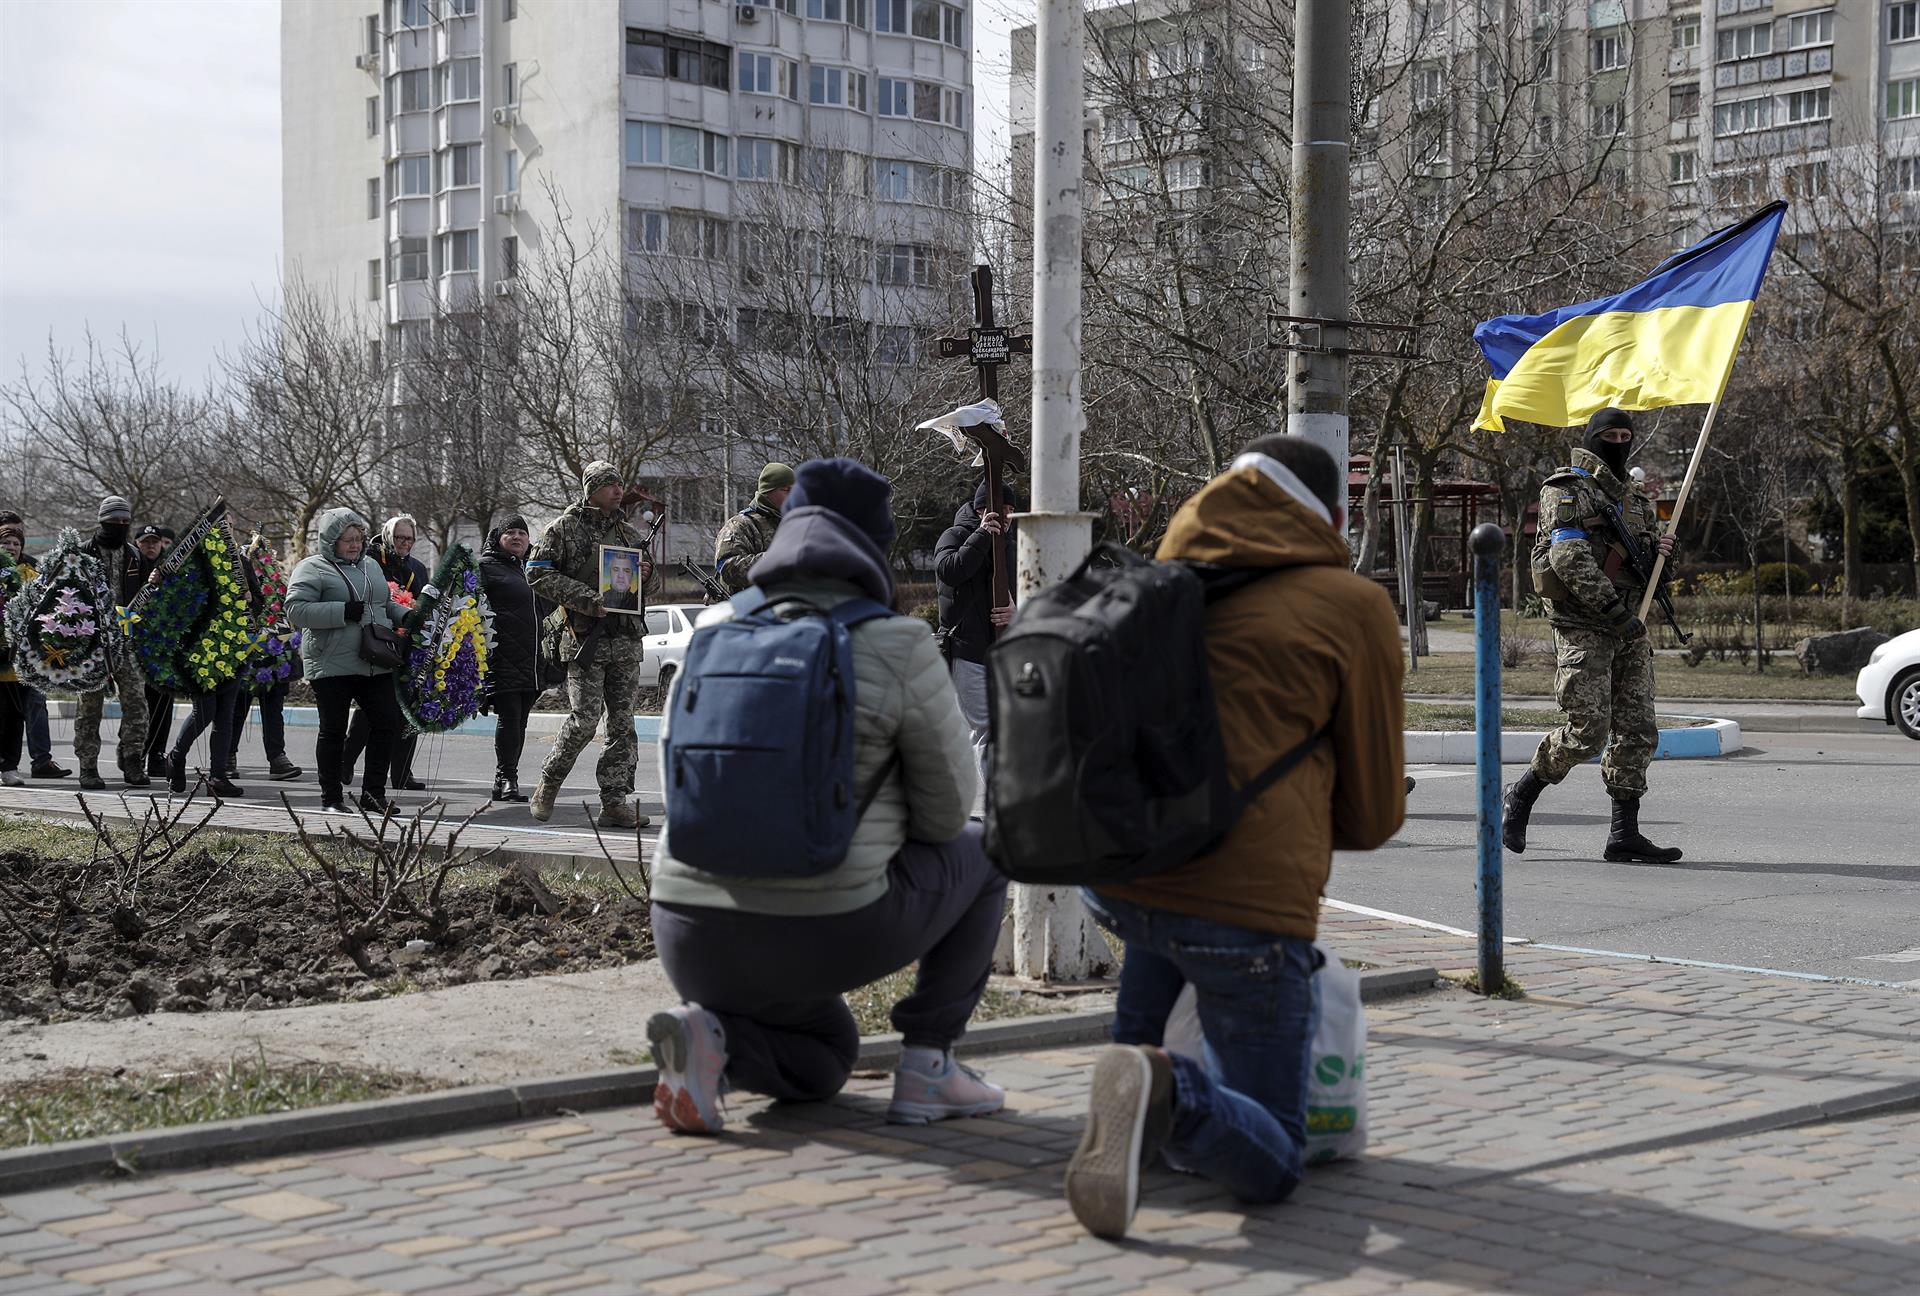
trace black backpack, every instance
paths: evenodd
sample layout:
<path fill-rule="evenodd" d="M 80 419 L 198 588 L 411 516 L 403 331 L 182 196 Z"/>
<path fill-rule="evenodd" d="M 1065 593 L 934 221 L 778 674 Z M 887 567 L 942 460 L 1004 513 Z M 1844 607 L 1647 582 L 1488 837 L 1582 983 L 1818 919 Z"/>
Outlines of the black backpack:
<path fill-rule="evenodd" d="M 1120 546 L 1102 545 L 1066 580 L 1029 599 L 987 657 L 991 743 L 987 776 L 986 849 L 998 868 L 1017 882 L 1060 885 L 1119 883 L 1161 871 L 1205 854 L 1224 838 L 1245 808 L 1310 752 L 1322 736 L 1314 733 L 1239 789 L 1229 779 L 1203 638 L 1205 607 L 1272 572 L 1145 559 Z"/>

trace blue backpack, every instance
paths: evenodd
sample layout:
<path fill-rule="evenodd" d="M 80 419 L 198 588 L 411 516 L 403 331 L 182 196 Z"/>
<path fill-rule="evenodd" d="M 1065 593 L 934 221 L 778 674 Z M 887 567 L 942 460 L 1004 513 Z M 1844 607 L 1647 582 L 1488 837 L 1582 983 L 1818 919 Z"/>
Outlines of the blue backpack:
<path fill-rule="evenodd" d="M 853 787 L 855 693 L 850 630 L 861 623 L 893 615 L 891 609 L 870 599 L 850 599 L 827 611 L 798 599 L 771 599 L 755 586 L 731 599 L 734 618 L 697 629 L 689 643 L 672 702 L 662 767 L 672 856 L 694 868 L 727 878 L 800 879 L 829 871 L 843 862 L 858 822 L 894 766 L 889 762 L 861 795 Z"/>

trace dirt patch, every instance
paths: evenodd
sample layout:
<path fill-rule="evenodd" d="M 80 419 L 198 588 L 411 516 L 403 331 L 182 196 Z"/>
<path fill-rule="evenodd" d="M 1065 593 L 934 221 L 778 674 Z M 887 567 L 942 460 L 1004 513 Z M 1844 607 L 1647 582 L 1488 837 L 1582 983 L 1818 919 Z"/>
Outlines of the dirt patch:
<path fill-rule="evenodd" d="M 262 860 L 241 860 L 223 869 L 227 854 L 195 847 L 142 881 L 133 905 L 101 886 L 71 887 L 75 862 L 13 845 L 0 848 L 0 890 L 43 906 L 40 917 L 0 924 L 0 1017 L 48 1021 L 127 1017 L 145 1013 L 267 1009 L 373 999 L 404 991 L 614 967 L 648 958 L 654 953 L 645 907 L 623 895 L 585 889 L 547 890 L 489 864 L 469 865 L 441 896 L 444 924 L 437 935 L 425 921 L 393 917 L 364 951 L 374 975 L 361 971 L 342 951 L 332 905 L 291 869 Z"/>

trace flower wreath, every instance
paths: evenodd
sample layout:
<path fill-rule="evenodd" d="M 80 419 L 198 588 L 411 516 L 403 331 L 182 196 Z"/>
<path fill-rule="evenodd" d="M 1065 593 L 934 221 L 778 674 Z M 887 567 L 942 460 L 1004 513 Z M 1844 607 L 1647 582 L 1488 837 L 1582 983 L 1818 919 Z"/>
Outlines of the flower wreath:
<path fill-rule="evenodd" d="M 191 543 L 193 552 L 138 598 L 128 631 L 147 676 L 157 688 L 177 693 L 208 694 L 241 676 L 258 642 L 243 557 L 224 525 L 213 525 Z"/>
<path fill-rule="evenodd" d="M 257 533 L 250 540 L 245 550 L 263 601 L 262 624 L 246 667 L 249 687 L 256 694 L 263 694 L 292 677 L 299 664 L 298 652 L 303 634 L 291 625 L 285 610 L 288 579 L 284 569 L 269 543 Z"/>
<path fill-rule="evenodd" d="M 44 690 L 67 690 L 84 694 L 104 689 L 109 679 L 109 652 L 117 647 L 118 625 L 101 564 L 73 529 L 65 529 L 41 566 L 37 577 L 6 605 L 8 637 L 16 656 L 15 667 L 23 682 Z"/>
<path fill-rule="evenodd" d="M 403 715 L 412 731 L 426 735 L 451 731 L 476 714 L 484 700 L 494 644 L 493 612 L 481 589 L 476 561 L 467 545 L 451 544 L 427 586 L 421 591 L 410 620 L 414 628 L 404 671 L 395 673 L 395 688 Z"/>

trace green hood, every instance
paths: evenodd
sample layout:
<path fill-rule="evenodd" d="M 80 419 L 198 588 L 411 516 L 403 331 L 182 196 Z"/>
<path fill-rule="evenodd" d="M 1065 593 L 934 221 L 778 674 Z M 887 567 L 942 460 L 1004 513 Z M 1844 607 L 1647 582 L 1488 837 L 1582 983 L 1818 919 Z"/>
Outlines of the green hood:
<path fill-rule="evenodd" d="M 341 561 L 335 547 L 343 532 L 350 527 L 358 526 L 366 537 L 369 533 L 369 525 L 363 517 L 350 508 L 341 507 L 329 510 L 321 516 L 318 533 L 321 551 L 331 561 Z"/>

